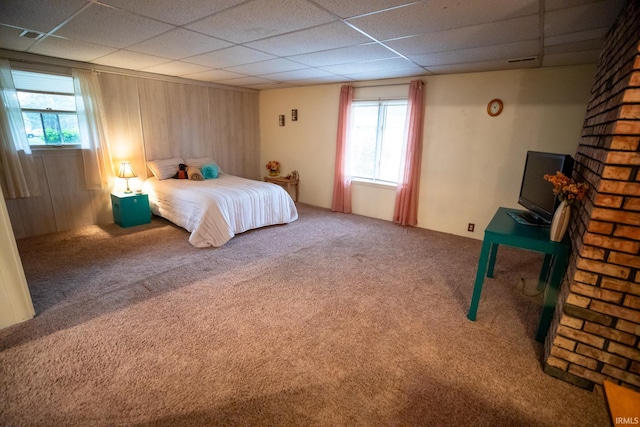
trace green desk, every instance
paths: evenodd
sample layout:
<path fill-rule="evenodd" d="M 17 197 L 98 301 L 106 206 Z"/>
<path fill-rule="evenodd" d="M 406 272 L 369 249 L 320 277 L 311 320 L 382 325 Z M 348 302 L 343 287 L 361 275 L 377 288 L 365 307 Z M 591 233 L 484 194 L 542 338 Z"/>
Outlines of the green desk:
<path fill-rule="evenodd" d="M 468 319 L 475 321 L 485 275 L 492 278 L 499 245 L 506 245 L 544 253 L 545 256 L 539 279 L 538 290 L 542 291 L 546 286 L 546 292 L 541 317 L 536 336 L 537 342 L 543 342 L 552 319 L 560 287 L 567 267 L 570 249 L 568 234 L 562 242 L 554 242 L 549 239 L 549 227 L 542 227 L 523 225 L 517 222 L 506 213 L 514 210 L 500 207 L 486 228 L 479 261 L 470 308 L 468 314 Z"/>

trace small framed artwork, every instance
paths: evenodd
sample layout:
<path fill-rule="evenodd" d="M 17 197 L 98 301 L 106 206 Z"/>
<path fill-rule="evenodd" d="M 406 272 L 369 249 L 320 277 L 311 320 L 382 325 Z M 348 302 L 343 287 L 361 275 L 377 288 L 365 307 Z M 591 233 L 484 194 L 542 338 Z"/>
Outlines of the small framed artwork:
<path fill-rule="evenodd" d="M 285 126 L 285 115 L 279 115 L 279 126 Z"/>
<path fill-rule="evenodd" d="M 298 119 L 298 110 L 296 109 L 292 109 L 291 112 L 291 120 L 293 121 L 297 121 Z"/>

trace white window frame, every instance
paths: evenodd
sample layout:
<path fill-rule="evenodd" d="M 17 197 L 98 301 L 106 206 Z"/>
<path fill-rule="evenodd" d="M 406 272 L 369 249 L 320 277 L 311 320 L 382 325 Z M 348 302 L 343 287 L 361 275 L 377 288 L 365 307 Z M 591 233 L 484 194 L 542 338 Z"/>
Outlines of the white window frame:
<path fill-rule="evenodd" d="M 59 114 L 68 115 L 75 115 L 79 126 L 75 101 L 76 94 L 72 92 L 50 90 L 39 90 L 20 88 L 16 87 L 16 92 L 45 94 L 50 95 L 62 95 L 74 97 L 74 110 L 50 109 L 27 108 L 20 107 L 22 113 L 55 114 L 59 125 L 60 121 Z M 40 144 L 28 144 L 32 150 L 71 149 L 77 149 L 81 148 L 81 139 L 77 143 Z M 22 68 L 14 68 L 12 71 L 33 73 L 37 74 L 55 76 L 60 76 L 72 78 L 71 73 L 56 72 Z M 44 124 L 42 127 L 43 139 L 46 141 Z M 24 122 L 25 132 L 28 137 L 27 124 L 28 123 Z M 81 138 L 81 134 L 77 136 Z M 59 130 L 62 134 L 62 129 Z"/>
<path fill-rule="evenodd" d="M 351 175 L 352 170 L 348 171 L 353 181 L 377 185 L 390 186 L 396 187 L 399 181 L 393 181 L 385 180 L 380 178 L 380 172 L 382 157 L 381 153 L 382 149 L 382 141 L 384 134 L 384 129 L 386 118 L 386 108 L 390 105 L 403 105 L 408 109 L 408 98 L 379 98 L 374 100 L 353 100 L 351 106 L 352 110 L 351 119 L 351 131 L 353 133 L 355 116 L 354 111 L 358 106 L 378 106 L 378 117 L 376 135 L 376 141 L 374 165 L 374 172 L 373 177 L 364 177 L 356 175 Z M 402 152 L 406 143 L 403 136 Z M 401 176 L 401 172 L 399 169 L 398 180 Z M 353 135 L 350 133 L 349 138 Z M 406 115 L 405 117 L 405 125 L 406 123 Z"/>

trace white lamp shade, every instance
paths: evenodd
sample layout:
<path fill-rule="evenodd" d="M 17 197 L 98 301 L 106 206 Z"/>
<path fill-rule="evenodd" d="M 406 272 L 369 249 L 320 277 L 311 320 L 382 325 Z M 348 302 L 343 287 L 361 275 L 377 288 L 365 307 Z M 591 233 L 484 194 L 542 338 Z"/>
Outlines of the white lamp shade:
<path fill-rule="evenodd" d="M 129 162 L 122 162 L 118 173 L 118 177 L 121 178 L 133 178 L 137 176 L 131 166 Z"/>

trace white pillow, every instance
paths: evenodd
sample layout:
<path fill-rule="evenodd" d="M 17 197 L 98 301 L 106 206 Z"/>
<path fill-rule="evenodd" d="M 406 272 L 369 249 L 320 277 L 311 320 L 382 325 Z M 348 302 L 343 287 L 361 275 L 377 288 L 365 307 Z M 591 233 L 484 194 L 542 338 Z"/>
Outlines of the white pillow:
<path fill-rule="evenodd" d="M 185 162 L 188 166 L 193 166 L 199 168 L 207 164 L 216 163 L 211 157 L 207 156 L 203 157 L 187 158 L 186 157 Z"/>
<path fill-rule="evenodd" d="M 154 175 L 160 180 L 171 178 L 176 174 L 179 168 L 179 164 L 185 163 L 183 159 L 175 157 L 177 158 L 155 160 L 147 162 L 147 165 Z"/>

